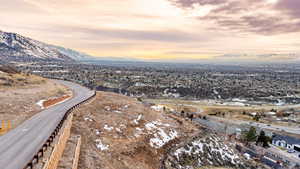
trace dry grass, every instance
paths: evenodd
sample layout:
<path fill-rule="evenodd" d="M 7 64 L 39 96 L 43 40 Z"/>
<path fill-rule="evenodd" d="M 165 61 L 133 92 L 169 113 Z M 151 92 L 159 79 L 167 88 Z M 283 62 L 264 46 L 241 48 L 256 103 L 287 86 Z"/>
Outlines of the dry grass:
<path fill-rule="evenodd" d="M 44 78 L 37 76 L 29 74 L 17 73 L 19 74 L 13 74 L 2 72 L 0 72 L 0 89 L 8 89 L 14 87 L 25 87 L 29 85 L 33 85 L 42 84 L 46 82 L 46 81 Z"/>
<path fill-rule="evenodd" d="M 68 93 L 68 89 L 65 87 L 53 81 L 49 80 L 36 76 L 32 75 L 28 75 L 18 74 L 9 75 L 2 73 L 0 77 L 8 76 L 12 80 L 10 85 L 0 85 L 0 119 L 4 121 L 11 121 L 11 128 L 14 128 L 30 117 L 37 113 L 41 111 L 41 107 L 36 104 L 39 100 L 47 100 L 53 97 L 61 97 L 61 90 L 64 93 Z"/>
<path fill-rule="evenodd" d="M 288 108 L 290 106 L 281 106 L 265 105 L 259 106 L 261 105 L 253 106 L 239 106 L 223 105 L 211 104 L 204 100 L 200 101 L 183 100 L 177 99 L 145 99 L 145 101 L 147 101 L 151 103 L 163 103 L 167 105 L 181 105 L 181 104 L 193 106 L 193 107 L 202 109 L 203 110 L 207 110 L 216 108 L 219 109 L 228 109 L 236 111 L 242 110 L 249 111 L 262 111 L 260 110 L 268 111 L 272 109 L 280 110 Z"/>

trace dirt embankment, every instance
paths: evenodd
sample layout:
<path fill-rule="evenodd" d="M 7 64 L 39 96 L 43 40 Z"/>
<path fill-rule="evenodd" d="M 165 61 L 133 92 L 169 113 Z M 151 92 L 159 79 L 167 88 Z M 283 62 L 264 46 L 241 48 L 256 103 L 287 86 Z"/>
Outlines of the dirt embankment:
<path fill-rule="evenodd" d="M 46 108 L 54 105 L 64 101 L 70 98 L 72 96 L 70 95 L 63 95 L 63 96 L 50 99 L 47 100 L 43 102 L 43 107 Z"/>
<path fill-rule="evenodd" d="M 86 169 L 155 169 L 159 168 L 164 155 L 172 146 L 188 137 L 192 136 L 199 132 L 201 126 L 196 126 L 185 120 L 170 114 L 154 110 L 146 106 L 132 98 L 112 93 L 98 92 L 96 98 L 92 103 L 83 106 L 74 112 L 74 118 L 72 130 L 72 135 L 82 135 L 82 147 L 79 162 L 79 169 Z M 71 154 L 63 158 L 73 158 Z"/>
<path fill-rule="evenodd" d="M 54 97 L 60 97 L 70 93 L 70 92 L 66 87 L 59 84 L 51 80 L 48 80 L 37 76 L 18 73 L 14 74 L 7 73 L 0 71 L 0 118 L 3 128 L 7 127 L 7 123 L 9 123 L 9 127 L 10 129 L 14 128 L 18 125 L 42 110 L 40 106 L 36 103 L 42 100 L 47 100 Z"/>

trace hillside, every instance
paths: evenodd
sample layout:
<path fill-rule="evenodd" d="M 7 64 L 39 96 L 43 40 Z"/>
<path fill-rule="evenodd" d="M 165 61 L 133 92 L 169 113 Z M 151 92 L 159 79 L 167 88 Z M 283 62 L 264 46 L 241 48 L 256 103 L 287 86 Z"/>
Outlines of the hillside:
<path fill-rule="evenodd" d="M 27 85 L 35 85 L 42 84 L 46 82 L 46 79 L 33 75 L 29 74 L 25 74 L 20 72 L 12 66 L 4 65 L 0 65 L 0 89 L 6 88 L 9 89 L 21 87 L 23 86 L 24 87 Z"/>
<path fill-rule="evenodd" d="M 72 138 L 81 135 L 82 139 L 82 144 L 79 162 L 79 169 L 95 168 L 108 169 L 148 169 L 173 168 L 165 164 L 163 158 L 167 162 L 169 158 L 169 154 L 172 155 L 172 148 L 177 147 L 176 145 L 189 144 L 186 140 L 197 136 L 205 138 L 207 132 L 200 126 L 192 123 L 188 120 L 163 111 L 157 106 L 149 106 L 137 101 L 136 99 L 117 94 L 106 92 L 98 92 L 96 97 L 88 104 L 81 107 L 75 111 L 74 115 L 72 131 Z M 70 162 L 73 158 L 70 152 L 74 152 L 74 139 L 67 144 L 72 146 L 67 147 L 60 165 L 59 169 L 70 168 Z M 243 164 L 243 159 L 228 146 L 228 151 L 234 157 L 233 161 L 237 161 Z M 230 158 L 224 158 L 223 161 L 224 166 L 231 167 L 235 167 Z M 213 147 L 222 151 L 225 143 Z M 216 160 L 215 162 L 208 165 L 220 166 Z"/>
<path fill-rule="evenodd" d="M 13 128 L 14 128 L 26 120 L 42 110 L 44 108 L 39 104 L 42 100 L 46 100 L 63 96 L 70 93 L 67 88 L 59 84 L 54 81 L 46 79 L 33 75 L 21 73 L 16 70 L 12 67 L 0 65 L 0 110 L 1 128 L 5 129 L 0 131 L 0 135 Z"/>
<path fill-rule="evenodd" d="M 71 61 L 78 60 L 90 57 L 90 56 L 81 53 L 73 50 L 51 45 L 14 33 L 0 31 L 0 60 L 9 62 L 12 61 L 18 62 L 41 61 Z"/>

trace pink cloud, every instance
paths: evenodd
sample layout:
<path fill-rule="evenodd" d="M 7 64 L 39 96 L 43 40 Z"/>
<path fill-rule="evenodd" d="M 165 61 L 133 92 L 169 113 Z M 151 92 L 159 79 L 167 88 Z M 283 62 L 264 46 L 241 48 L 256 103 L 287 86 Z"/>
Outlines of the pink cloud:
<path fill-rule="evenodd" d="M 233 0 L 171 0 L 175 5 L 184 9 L 185 10 L 190 10 L 190 8 L 196 8 L 195 5 L 199 5 L 203 7 L 206 5 L 209 5 L 215 7 L 206 15 L 197 19 L 204 21 L 210 21 L 216 24 L 221 29 L 226 29 L 235 31 L 246 32 L 252 32 L 265 35 L 270 35 L 286 33 L 293 32 L 300 32 L 300 0 L 282 0 L 274 4 L 270 3 L 265 0 L 245 0 L 241 1 Z"/>

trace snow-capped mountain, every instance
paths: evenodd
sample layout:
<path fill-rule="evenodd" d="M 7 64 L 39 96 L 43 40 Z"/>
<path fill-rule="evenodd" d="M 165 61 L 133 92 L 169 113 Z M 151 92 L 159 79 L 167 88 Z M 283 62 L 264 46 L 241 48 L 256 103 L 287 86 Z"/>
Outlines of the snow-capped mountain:
<path fill-rule="evenodd" d="M 8 61 L 45 61 L 72 61 L 90 57 L 88 55 L 80 53 L 70 49 L 64 49 L 66 48 L 51 45 L 19 35 L 19 34 L 0 31 L 0 59 Z"/>

